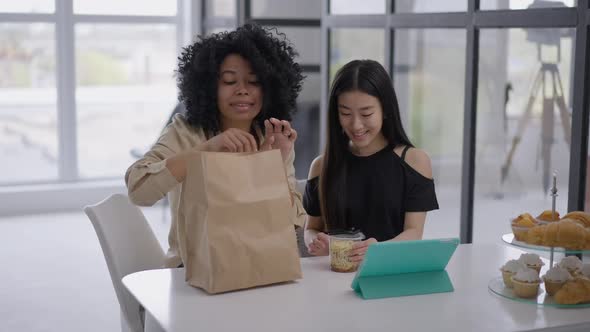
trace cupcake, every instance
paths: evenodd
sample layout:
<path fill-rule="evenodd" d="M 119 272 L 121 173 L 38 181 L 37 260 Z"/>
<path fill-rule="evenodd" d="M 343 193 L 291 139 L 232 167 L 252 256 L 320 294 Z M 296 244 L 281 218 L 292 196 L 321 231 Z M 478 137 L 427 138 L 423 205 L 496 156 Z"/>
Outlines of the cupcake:
<path fill-rule="evenodd" d="M 523 263 L 529 268 L 537 271 L 537 274 L 539 274 L 541 269 L 544 264 L 544 263 L 537 254 L 529 253 L 523 253 L 525 254 L 521 254 L 520 258 L 518 260 Z"/>
<path fill-rule="evenodd" d="M 560 261 L 559 266 L 567 270 L 571 275 L 575 275 L 581 271 L 583 265 L 580 259 L 576 256 L 568 256 L 566 257 L 565 257 Z"/>
<path fill-rule="evenodd" d="M 548 270 L 546 274 L 543 277 L 543 279 L 547 293 L 552 296 L 569 280 L 572 279 L 571 274 L 565 269 L 557 265 Z"/>
<path fill-rule="evenodd" d="M 525 264 L 517 260 L 510 260 L 500 268 L 505 286 L 508 288 L 512 288 L 513 286 L 511 278 L 516 274 L 518 270 L 522 269 L 526 269 L 527 267 Z"/>
<path fill-rule="evenodd" d="M 587 264 L 583 264 L 581 269 L 580 270 L 580 274 L 585 277 L 590 279 L 590 263 L 585 263 Z"/>
<path fill-rule="evenodd" d="M 515 295 L 522 298 L 531 298 L 537 296 L 539 287 L 541 281 L 536 270 L 528 268 L 519 270 L 511 279 L 513 284 L 513 290 Z"/>
<path fill-rule="evenodd" d="M 511 226 L 515 239 L 519 241 L 525 241 L 528 233 L 529 229 L 535 226 L 536 224 L 533 217 L 529 213 L 525 213 L 520 215 L 516 218 L 511 221 Z"/>

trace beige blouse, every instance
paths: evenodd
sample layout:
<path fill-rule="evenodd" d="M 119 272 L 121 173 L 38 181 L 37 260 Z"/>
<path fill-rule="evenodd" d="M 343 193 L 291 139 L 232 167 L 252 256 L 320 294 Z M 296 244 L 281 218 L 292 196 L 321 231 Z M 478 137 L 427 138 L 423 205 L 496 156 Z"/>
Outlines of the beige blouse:
<path fill-rule="evenodd" d="M 166 160 L 181 152 L 188 150 L 207 140 L 202 129 L 195 129 L 189 125 L 184 116 L 179 114 L 175 116 L 172 123 L 166 127 L 156 143 L 144 156 L 129 167 L 126 173 L 125 178 L 128 189 L 128 196 L 134 204 L 142 206 L 151 206 L 168 194 L 171 210 L 171 226 L 168 237 L 169 247 L 165 264 L 166 267 L 178 267 L 182 262 L 178 249 L 178 239 L 184 237 L 177 226 L 178 209 L 182 183 L 179 183 L 166 166 Z M 291 210 L 291 219 L 294 225 L 303 226 L 305 219 L 305 211 L 302 205 L 301 195 L 296 189 L 296 184 L 294 162 L 295 155 L 293 151 L 285 162 L 286 171 L 288 178 L 289 189 L 293 198 L 293 206 Z"/>

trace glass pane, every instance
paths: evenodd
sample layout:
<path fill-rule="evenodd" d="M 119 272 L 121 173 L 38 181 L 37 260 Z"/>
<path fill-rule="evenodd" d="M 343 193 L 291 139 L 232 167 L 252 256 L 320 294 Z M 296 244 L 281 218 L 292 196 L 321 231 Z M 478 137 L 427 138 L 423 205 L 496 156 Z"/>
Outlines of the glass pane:
<path fill-rule="evenodd" d="M 418 13 L 421 12 L 459 12 L 467 10 L 467 0 L 454 0 L 450 1 L 430 0 L 395 0 L 395 11 L 399 13 L 412 12 Z"/>
<path fill-rule="evenodd" d="M 321 17 L 321 1 L 313 0 L 301 0 L 297 1 L 287 0 L 251 0 L 251 12 L 253 17 L 258 18 L 301 18 L 308 19 Z"/>
<path fill-rule="evenodd" d="M 354 0 L 330 0 L 330 5 L 329 12 L 332 14 L 357 14 L 355 15 L 364 14 L 385 14 L 386 7 L 385 0 L 366 0 L 362 1 Z"/>
<path fill-rule="evenodd" d="M 298 28 L 278 27 L 280 33 L 284 33 L 294 46 L 300 56 L 295 60 L 301 64 L 317 64 L 320 62 L 321 40 L 320 28 Z"/>
<path fill-rule="evenodd" d="M 337 70 L 349 61 L 357 59 L 371 59 L 379 62 L 385 66 L 384 57 L 384 31 L 383 29 L 345 28 L 347 29 L 332 29 L 330 33 L 330 82 Z"/>
<path fill-rule="evenodd" d="M 569 170 L 571 106 L 570 82 L 572 78 L 573 40 L 574 29 L 515 29 L 482 29 L 480 35 L 480 53 L 477 116 L 477 134 L 476 147 L 477 155 L 474 202 L 474 242 L 497 242 L 500 236 L 511 231 L 509 220 L 525 212 L 537 216 L 544 210 L 551 209 L 551 198 L 548 191 L 553 172 L 557 173 L 558 195 L 556 209 L 563 214 L 567 211 Z"/>
<path fill-rule="evenodd" d="M 74 9 L 74 13 L 79 14 L 115 15 L 144 15 L 167 16 L 176 15 L 177 9 L 176 5 L 178 1 L 144 0 L 127 0 L 123 1 L 117 0 L 103 0 L 99 1 L 93 0 L 74 0 L 73 4 Z"/>
<path fill-rule="evenodd" d="M 104 25 L 78 24 L 76 28 L 76 72 L 77 86 L 76 90 L 77 108 L 79 169 L 81 178 L 112 177 L 120 177 L 135 158 L 133 151 L 142 153 L 157 139 L 176 103 L 177 95 L 173 74 L 176 64 L 176 32 L 174 25 Z"/>
<path fill-rule="evenodd" d="M 555 7 L 572 7 L 576 6 L 576 0 L 546 0 L 542 1 L 532 0 L 480 0 L 480 9 L 485 10 L 510 9 L 525 9 L 532 8 Z"/>
<path fill-rule="evenodd" d="M 305 77 L 303 83 L 302 90 L 297 98 L 297 102 L 319 102 L 320 96 L 320 74 L 316 73 L 304 72 L 303 74 Z"/>
<path fill-rule="evenodd" d="M 206 17 L 233 17 L 237 16 L 237 10 L 236 8 L 237 0 L 206 0 L 205 6 L 206 8 Z"/>
<path fill-rule="evenodd" d="M 42 0 L 20 0 L 18 1 L 4 1 L 0 3 L 0 12 L 17 13 L 53 13 L 55 10 L 54 1 Z"/>
<path fill-rule="evenodd" d="M 58 163 L 57 136 L 55 34 L 53 24 L 0 24 L 0 154 L 2 158 L 0 165 L 0 183 L 21 183 L 26 182 L 56 180 L 58 175 Z"/>
<path fill-rule="evenodd" d="M 297 179 L 306 179 L 308 175 L 310 165 L 314 158 L 319 155 L 319 119 L 320 79 L 320 73 L 303 73 L 306 77 L 303 83 L 303 88 L 297 101 L 297 112 L 293 120 L 293 127 L 297 130 L 298 136 L 295 146 L 296 157 L 295 161 L 296 175 Z"/>
<path fill-rule="evenodd" d="M 424 236 L 428 238 L 455 237 L 459 236 L 463 120 L 465 61 L 466 35 L 464 30 L 434 29 L 416 29 L 402 30 L 398 29 L 395 33 L 394 66 L 393 78 L 404 126 L 413 144 L 428 153 L 431 159 L 437 196 L 441 209 L 428 213 Z"/>
<path fill-rule="evenodd" d="M 206 30 L 205 36 L 209 36 L 211 34 L 222 32 L 235 30 L 235 28 L 233 27 L 221 27 L 217 28 L 210 28 Z"/>

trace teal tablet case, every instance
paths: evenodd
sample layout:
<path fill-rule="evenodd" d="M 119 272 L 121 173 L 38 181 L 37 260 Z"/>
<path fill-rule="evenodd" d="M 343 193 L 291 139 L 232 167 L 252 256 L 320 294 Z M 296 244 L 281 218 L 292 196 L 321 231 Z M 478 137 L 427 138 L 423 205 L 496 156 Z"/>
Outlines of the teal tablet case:
<path fill-rule="evenodd" d="M 351 286 L 357 294 L 365 299 L 370 299 L 447 292 L 452 292 L 454 288 L 445 269 L 448 262 L 459 243 L 459 239 L 455 238 L 441 239 L 395 242 L 381 242 L 370 245 L 362 262 L 355 276 Z"/>

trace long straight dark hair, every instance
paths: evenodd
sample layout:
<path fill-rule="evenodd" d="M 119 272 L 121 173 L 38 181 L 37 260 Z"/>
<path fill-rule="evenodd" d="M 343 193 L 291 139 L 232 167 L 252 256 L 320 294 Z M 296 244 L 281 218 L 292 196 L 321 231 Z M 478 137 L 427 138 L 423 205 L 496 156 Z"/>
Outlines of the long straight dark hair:
<path fill-rule="evenodd" d="M 335 229 L 347 229 L 351 226 L 350 221 L 346 220 L 346 202 L 347 188 L 346 181 L 348 168 L 347 161 L 347 151 L 349 147 L 349 138 L 344 132 L 339 120 L 338 107 L 338 97 L 344 92 L 359 91 L 377 98 L 380 102 L 383 112 L 382 132 L 390 146 L 406 145 L 413 146 L 405 133 L 401 121 L 398 103 L 391 79 L 381 64 L 372 60 L 355 60 L 346 64 L 337 72 L 331 87 L 328 109 L 327 134 L 327 143 L 323 154 L 322 169 L 320 176 L 320 206 L 328 231 Z"/>

